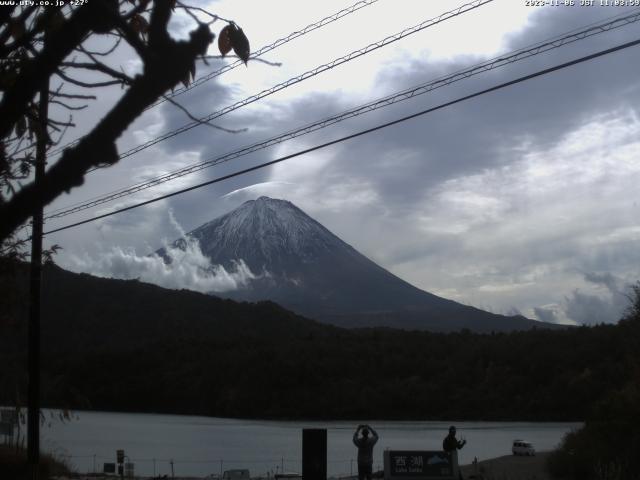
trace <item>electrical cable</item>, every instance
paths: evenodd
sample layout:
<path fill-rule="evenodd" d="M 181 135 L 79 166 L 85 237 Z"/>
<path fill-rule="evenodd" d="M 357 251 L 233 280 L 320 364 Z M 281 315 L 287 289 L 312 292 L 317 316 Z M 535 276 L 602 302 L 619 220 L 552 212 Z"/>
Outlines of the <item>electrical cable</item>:
<path fill-rule="evenodd" d="M 263 47 L 251 54 L 249 60 L 259 57 L 291 41 L 308 33 L 338 20 L 365 7 L 372 5 L 379 0 L 362 0 L 352 5 L 303 28 L 303 29 L 293 32 L 286 37 L 279 39 L 272 43 Z M 195 80 L 189 86 L 178 89 L 170 94 L 166 95 L 148 108 L 152 108 L 168 100 L 168 98 L 173 98 L 195 88 L 204 83 L 245 63 L 240 59 L 237 60 L 220 68 L 217 70 Z"/>
<path fill-rule="evenodd" d="M 181 177 L 240 157 L 283 142 L 321 129 L 340 122 L 429 92 L 436 89 L 487 71 L 531 57 L 551 50 L 640 20 L 640 10 L 632 14 L 603 23 L 596 23 L 583 30 L 574 30 L 569 34 L 562 35 L 498 57 L 418 86 L 390 95 L 358 107 L 307 125 L 280 135 L 204 161 L 116 191 L 51 211 L 44 220 L 58 218 L 118 199 Z"/>
<path fill-rule="evenodd" d="M 248 105 L 291 86 L 367 54 L 416 33 L 489 3 L 495 0 L 475 0 L 444 13 L 403 30 L 348 54 L 316 67 L 303 73 L 221 109 L 168 132 L 119 154 L 118 159 L 124 159 L 161 142 L 176 136 L 240 108 Z M 95 171 L 99 167 L 95 167 L 88 172 Z"/>
<path fill-rule="evenodd" d="M 360 0 L 354 4 L 322 19 L 291 33 L 285 37 L 278 39 L 270 44 L 262 47 L 251 55 L 249 59 L 255 59 L 295 39 L 340 19 L 363 8 L 372 5 L 379 0 Z M 156 102 L 145 109 L 145 111 L 150 109 L 168 100 L 199 86 L 200 85 L 237 67 L 244 64 L 242 60 L 239 59 L 193 81 L 189 86 L 175 90 L 174 92 L 167 94 Z M 68 143 L 49 152 L 50 157 L 57 155 L 66 149 L 77 144 L 81 139 L 77 139 Z"/>
<path fill-rule="evenodd" d="M 194 190 L 258 170 L 315 151 L 392 126 L 465 101 L 492 92 L 548 74 L 581 63 L 628 48 L 639 45 L 640 39 L 632 41 L 567 62 L 532 73 L 515 79 L 456 99 L 389 122 L 384 123 L 343 137 L 266 162 L 183 189 L 113 211 L 45 232 L 43 235 L 47 235 L 65 230 L 153 203 Z"/>

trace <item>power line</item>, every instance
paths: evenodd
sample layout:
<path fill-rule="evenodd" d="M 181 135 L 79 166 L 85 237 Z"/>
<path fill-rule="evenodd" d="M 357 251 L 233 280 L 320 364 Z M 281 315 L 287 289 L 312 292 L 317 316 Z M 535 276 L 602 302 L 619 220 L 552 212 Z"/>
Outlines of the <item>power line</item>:
<path fill-rule="evenodd" d="M 367 54 L 411 35 L 489 3 L 494 0 L 475 0 L 428 20 L 389 36 L 377 42 L 372 43 L 362 48 L 307 71 L 302 74 L 287 80 L 201 118 L 197 121 L 193 121 L 121 153 L 118 158 L 123 159 L 161 142 L 190 130 L 204 123 L 209 122 L 224 115 L 312 77 Z M 89 171 L 96 171 L 96 167 Z"/>
<path fill-rule="evenodd" d="M 322 19 L 306 26 L 300 30 L 294 31 L 285 37 L 278 39 L 270 44 L 262 47 L 251 55 L 249 59 L 255 59 L 293 40 L 336 21 L 363 8 L 372 5 L 379 0 L 360 0 L 354 4 Z M 178 89 L 155 102 L 144 110 L 150 109 L 168 100 L 193 89 L 206 82 L 243 64 L 242 60 L 239 59 L 195 80 L 189 86 Z M 67 148 L 71 147 L 79 143 L 80 139 L 77 139 L 48 153 L 50 157 L 58 154 Z"/>
<path fill-rule="evenodd" d="M 207 160 L 125 188 L 59 209 L 52 211 L 45 219 L 59 218 L 118 199 L 181 177 L 240 157 L 327 127 L 340 122 L 429 92 L 436 89 L 487 71 L 531 57 L 598 34 L 636 22 L 640 19 L 640 10 L 635 13 L 626 15 L 620 19 L 618 15 L 614 20 L 593 24 L 582 30 L 575 30 L 571 33 L 556 37 L 495 58 L 471 67 L 374 101 L 277 136 Z"/>
<path fill-rule="evenodd" d="M 140 207 L 210 185 L 258 170 L 318 150 L 392 126 L 465 101 L 492 92 L 517 84 L 575 65 L 640 44 L 640 39 L 638 39 L 567 62 L 535 72 L 501 84 L 476 92 L 422 111 L 367 129 L 288 155 L 214 179 L 142 202 L 62 227 L 46 232 L 42 235 L 47 235 L 65 230 Z"/>
<path fill-rule="evenodd" d="M 246 98 L 198 120 L 184 125 L 178 128 L 130 149 L 118 155 L 119 160 L 128 157 L 162 141 L 185 132 L 197 126 L 235 110 L 297 83 L 368 53 L 417 32 L 432 26 L 493 1 L 494 0 L 475 0 L 457 8 L 441 14 L 412 27 L 407 28 L 395 34 L 339 58 L 294 77 L 271 88 Z M 90 173 L 100 169 L 96 166 L 86 173 Z"/>
<path fill-rule="evenodd" d="M 262 47 L 251 55 L 250 59 L 257 58 L 297 38 L 317 29 L 334 22 L 341 18 L 373 4 L 379 0 L 362 0 L 350 6 L 320 20 L 305 27 L 301 30 L 293 32 L 286 37 L 277 40 L 269 45 Z M 232 69 L 244 64 L 242 60 L 239 59 L 224 66 L 219 69 L 196 80 L 187 87 L 181 88 L 159 100 L 148 108 L 151 108 L 164 102 L 169 98 L 172 98 L 188 91 Z"/>

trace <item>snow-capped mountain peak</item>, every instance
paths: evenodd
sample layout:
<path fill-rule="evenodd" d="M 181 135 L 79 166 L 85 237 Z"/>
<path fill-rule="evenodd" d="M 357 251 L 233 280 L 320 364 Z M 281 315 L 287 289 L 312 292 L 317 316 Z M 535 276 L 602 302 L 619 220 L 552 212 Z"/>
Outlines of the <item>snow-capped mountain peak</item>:
<path fill-rule="evenodd" d="M 416 288 L 368 259 L 290 202 L 266 197 L 262 197 L 244 203 L 234 210 L 203 225 L 188 233 L 187 237 L 198 242 L 200 249 L 213 265 L 221 265 L 228 271 L 234 271 L 242 263 L 248 267 L 252 277 L 244 287 L 224 295 L 237 300 L 271 300 L 308 317 L 348 326 L 365 326 L 380 325 L 404 328 L 426 328 L 441 330 L 468 328 L 487 331 L 530 328 L 539 323 L 519 317 L 504 317 L 459 304 Z M 180 239 L 173 243 L 174 248 L 186 248 L 188 241 Z"/>
<path fill-rule="evenodd" d="M 320 251 L 326 251 L 346 245 L 339 239 L 320 224 L 307 215 L 289 201 L 263 197 L 246 202 L 236 209 L 188 233 L 190 237 L 197 239 L 204 254 L 210 257 L 212 261 L 224 264 L 231 260 L 243 259 L 250 267 L 277 271 L 281 269 L 273 263 L 280 258 L 291 256 L 298 257 L 304 261 L 313 261 Z"/>

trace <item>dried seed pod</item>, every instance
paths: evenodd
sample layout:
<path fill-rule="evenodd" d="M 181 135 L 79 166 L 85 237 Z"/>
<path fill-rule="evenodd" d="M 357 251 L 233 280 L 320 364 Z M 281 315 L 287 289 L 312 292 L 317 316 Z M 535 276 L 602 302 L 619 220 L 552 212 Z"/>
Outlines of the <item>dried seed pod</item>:
<path fill-rule="evenodd" d="M 130 23 L 131 26 L 134 31 L 142 36 L 148 32 L 149 28 L 149 23 L 142 15 L 136 14 L 131 18 Z"/>
<path fill-rule="evenodd" d="M 218 46 L 220 53 L 224 56 L 231 51 L 232 47 L 232 42 L 230 33 L 233 27 L 231 26 L 234 24 L 229 24 L 224 27 L 220 32 L 218 39 Z"/>
<path fill-rule="evenodd" d="M 233 50 L 244 63 L 247 64 L 250 54 L 250 48 L 249 41 L 242 29 L 233 24 L 234 28 L 230 31 L 230 35 L 232 43 Z"/>

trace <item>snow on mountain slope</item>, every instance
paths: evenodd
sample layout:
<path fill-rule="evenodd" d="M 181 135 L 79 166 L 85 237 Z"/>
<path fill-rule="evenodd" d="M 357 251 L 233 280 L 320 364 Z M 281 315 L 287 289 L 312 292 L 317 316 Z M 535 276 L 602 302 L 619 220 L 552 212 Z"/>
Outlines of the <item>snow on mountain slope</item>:
<path fill-rule="evenodd" d="M 266 197 L 244 203 L 236 209 L 197 228 L 186 235 L 197 241 L 203 254 L 210 259 L 212 265 L 221 265 L 232 272 L 239 261 L 243 261 L 255 276 L 245 287 L 223 295 L 238 300 L 271 300 L 299 313 L 320 320 L 346 326 L 392 326 L 402 328 L 427 328 L 433 330 L 456 330 L 460 328 L 469 328 L 478 331 L 525 329 L 543 324 L 520 317 L 507 317 L 493 314 L 439 297 L 419 289 L 397 277 L 358 252 L 290 202 Z M 186 239 L 178 239 L 173 245 L 182 249 L 186 246 Z"/>

